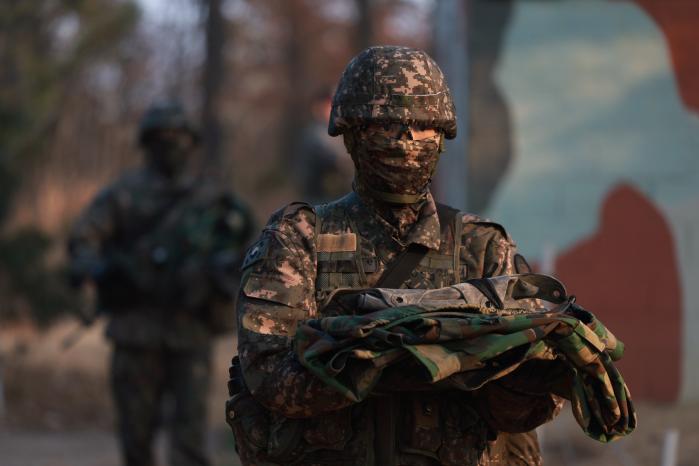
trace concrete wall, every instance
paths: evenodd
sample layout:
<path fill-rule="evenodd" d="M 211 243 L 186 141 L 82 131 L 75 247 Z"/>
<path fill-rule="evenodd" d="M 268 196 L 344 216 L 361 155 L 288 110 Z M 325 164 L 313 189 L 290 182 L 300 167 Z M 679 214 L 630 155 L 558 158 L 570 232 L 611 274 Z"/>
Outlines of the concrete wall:
<path fill-rule="evenodd" d="M 627 355 L 621 365 L 635 397 L 658 400 L 699 399 L 699 307 L 699 122 L 696 111 L 699 107 L 699 2 L 676 0 L 651 1 L 564 0 L 557 2 L 514 2 L 494 75 L 511 117 L 512 158 L 489 202 L 485 214 L 506 226 L 524 254 L 536 262 L 545 250 L 557 250 L 556 270 L 579 300 L 602 318 L 628 346 Z"/>

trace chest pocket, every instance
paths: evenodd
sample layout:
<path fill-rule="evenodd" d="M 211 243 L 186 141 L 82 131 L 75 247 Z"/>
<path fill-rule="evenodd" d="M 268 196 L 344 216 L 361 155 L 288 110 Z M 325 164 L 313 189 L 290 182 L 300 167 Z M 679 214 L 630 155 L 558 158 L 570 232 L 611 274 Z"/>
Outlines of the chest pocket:
<path fill-rule="evenodd" d="M 316 299 L 318 303 L 324 302 L 326 297 L 334 290 L 340 288 L 361 288 L 367 286 L 366 274 L 375 272 L 378 268 L 377 259 L 358 234 L 347 214 L 343 199 L 336 202 L 315 207 L 316 214 L 315 237 L 317 256 Z"/>
<path fill-rule="evenodd" d="M 357 251 L 346 251 L 342 252 L 318 252 L 316 289 L 319 294 L 326 294 L 331 291 L 338 288 L 360 288 L 366 286 L 366 274 L 375 273 L 378 269 L 378 265 L 377 258 L 372 254 L 365 253 L 361 254 Z"/>
<path fill-rule="evenodd" d="M 384 270 L 385 258 L 381 264 L 372 243 L 362 238 L 355 232 L 359 231 L 341 204 L 328 205 L 316 206 L 316 237 L 317 259 L 316 298 L 319 303 L 323 303 L 331 291 L 340 288 L 368 288 L 367 276 Z M 404 287 L 425 289 L 448 286 L 460 281 L 455 271 L 459 271 L 461 266 L 459 259 L 459 243 L 450 247 L 443 247 L 441 251 L 431 251 L 423 258 L 405 283 Z M 461 217 L 458 211 L 442 205 L 438 205 L 438 213 L 440 221 L 442 240 L 450 244 L 460 241 Z M 375 279 L 370 281 L 375 284 Z"/>
<path fill-rule="evenodd" d="M 420 262 L 416 268 L 412 273 L 407 285 L 408 288 L 419 288 L 423 289 L 444 287 L 460 282 L 459 277 L 455 277 L 455 258 L 453 253 L 448 254 L 432 251 L 430 251 Z"/>

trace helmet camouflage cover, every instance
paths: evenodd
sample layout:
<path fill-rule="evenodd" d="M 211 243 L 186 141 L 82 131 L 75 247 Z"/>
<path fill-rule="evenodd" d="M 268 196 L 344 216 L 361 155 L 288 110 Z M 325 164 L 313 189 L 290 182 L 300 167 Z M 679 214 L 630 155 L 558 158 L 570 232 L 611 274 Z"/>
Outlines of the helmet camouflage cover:
<path fill-rule="evenodd" d="M 147 109 L 140 122 L 138 131 L 139 142 L 143 143 L 150 132 L 163 129 L 177 129 L 187 131 L 197 140 L 198 133 L 188 118 L 182 105 L 176 101 L 165 101 L 163 102 L 157 102 L 153 104 Z"/>
<path fill-rule="evenodd" d="M 345 132 L 348 128 L 374 122 L 397 122 L 434 127 L 443 131 L 446 138 L 451 139 L 456 136 L 456 119 L 453 101 L 441 69 L 431 57 L 421 50 L 397 46 L 375 46 L 365 50 L 350 61 L 341 78 L 333 99 L 328 131 L 331 136 L 336 136 Z"/>

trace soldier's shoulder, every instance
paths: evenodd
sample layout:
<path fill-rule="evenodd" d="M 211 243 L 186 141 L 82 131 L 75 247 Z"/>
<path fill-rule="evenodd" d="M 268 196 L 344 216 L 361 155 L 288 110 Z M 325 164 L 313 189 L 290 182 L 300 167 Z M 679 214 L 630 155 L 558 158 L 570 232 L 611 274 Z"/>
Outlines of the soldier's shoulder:
<path fill-rule="evenodd" d="M 298 238 L 307 241 L 313 241 L 315 229 L 316 217 L 315 207 L 310 204 L 305 202 L 293 202 L 280 208 L 271 215 L 264 229 L 269 232 L 276 232 L 288 237 Z"/>
<path fill-rule="evenodd" d="M 299 201 L 295 201 L 284 206 L 275 211 L 270 217 L 267 223 L 267 228 L 274 228 L 284 224 L 292 224 L 302 222 L 306 222 L 315 223 L 316 212 L 314 206 L 308 203 Z"/>
<path fill-rule="evenodd" d="M 247 203 L 230 189 L 217 183 L 207 183 L 203 178 L 194 178 L 192 185 L 195 188 L 191 195 L 205 205 L 220 205 L 224 206 L 229 210 L 243 211 L 247 214 L 250 210 Z"/>
<path fill-rule="evenodd" d="M 144 169 L 140 168 L 133 168 L 125 171 L 119 175 L 110 183 L 103 188 L 100 193 L 106 195 L 116 195 L 123 192 L 132 192 L 149 185 L 148 175 Z"/>
<path fill-rule="evenodd" d="M 143 167 L 137 167 L 128 169 L 121 173 L 111 185 L 115 187 L 133 187 L 147 184 L 151 182 L 148 170 Z"/>
<path fill-rule="evenodd" d="M 258 239 L 248 250 L 242 268 L 246 269 L 255 264 L 278 254 L 282 250 L 299 252 L 310 250 L 314 240 L 315 212 L 312 205 L 302 202 L 292 202 L 279 209 L 272 214 Z"/>
<path fill-rule="evenodd" d="M 94 200 L 99 204 L 110 201 L 121 196 L 125 193 L 130 193 L 138 189 L 138 187 L 145 185 L 146 183 L 142 170 L 138 169 L 131 169 L 122 173 L 112 181 L 101 188 L 95 196 Z"/>
<path fill-rule="evenodd" d="M 510 235 L 502 224 L 485 217 L 470 213 L 461 212 L 462 234 L 466 234 L 470 235 L 474 234 L 488 234 L 492 235 L 494 233 L 499 235 L 508 242 L 512 242 Z"/>

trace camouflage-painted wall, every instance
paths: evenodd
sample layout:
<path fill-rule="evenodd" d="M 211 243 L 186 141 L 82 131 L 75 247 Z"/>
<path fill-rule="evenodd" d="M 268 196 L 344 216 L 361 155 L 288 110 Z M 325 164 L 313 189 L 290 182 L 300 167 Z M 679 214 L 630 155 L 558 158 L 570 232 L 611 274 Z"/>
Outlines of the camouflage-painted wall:
<path fill-rule="evenodd" d="M 582 303 L 601 316 L 629 346 L 623 365 L 634 396 L 658 400 L 699 399 L 699 349 L 699 232 L 699 56 L 695 50 L 699 39 L 699 2 L 683 0 L 588 1 L 565 0 L 557 2 L 513 2 L 494 70 L 494 85 L 503 95 L 503 105 L 491 112 L 472 99 L 471 122 L 482 112 L 497 115 L 509 114 L 511 128 L 502 133 L 502 141 L 511 141 L 511 153 L 492 195 L 485 202 L 487 215 L 505 224 L 523 252 L 534 260 L 541 259 L 543 251 L 557 250 L 555 269 Z M 471 157 L 478 157 L 478 146 L 471 145 Z"/>

